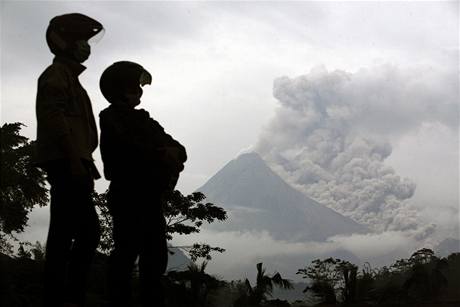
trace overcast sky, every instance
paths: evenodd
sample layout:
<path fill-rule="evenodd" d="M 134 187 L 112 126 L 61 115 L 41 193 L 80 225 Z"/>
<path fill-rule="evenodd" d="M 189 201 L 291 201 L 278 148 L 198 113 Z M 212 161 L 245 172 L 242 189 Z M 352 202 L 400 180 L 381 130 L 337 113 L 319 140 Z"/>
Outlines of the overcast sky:
<path fill-rule="evenodd" d="M 294 138 L 288 128 L 299 127 L 313 133 L 319 132 L 306 124 L 308 112 L 296 113 L 292 111 L 310 107 L 308 84 L 313 84 L 331 95 L 324 99 L 313 101 L 317 105 L 323 102 L 340 116 L 340 121 L 329 121 L 326 128 L 346 126 L 346 133 L 341 140 L 367 140 L 385 152 L 379 161 L 379 168 L 391 168 L 394 179 L 409 186 L 409 191 L 399 201 L 411 204 L 417 223 L 435 224 L 438 236 L 458 236 L 459 176 L 458 152 L 459 50 L 459 2 L 192 2 L 82 2 L 62 1 L 51 2 L 1 1 L 1 123 L 21 121 L 27 125 L 22 132 L 34 140 L 36 125 L 34 110 L 37 77 L 53 61 L 45 41 L 45 31 L 50 19 L 59 14 L 79 12 L 95 18 L 103 24 L 106 31 L 101 41 L 92 48 L 92 56 L 85 64 L 88 68 L 80 77 L 90 96 L 96 116 L 107 105 L 98 88 L 98 78 L 107 66 L 118 60 L 137 61 L 153 74 L 153 84 L 145 88 L 141 106 L 163 125 L 167 131 L 187 147 L 189 159 L 178 187 L 186 194 L 199 187 L 226 163 L 248 148 L 266 149 L 265 157 L 288 181 L 330 203 L 325 204 L 335 209 L 331 189 L 299 181 L 300 176 L 286 173 L 273 156 L 291 152 L 303 138 Z M 301 148 L 307 148 L 305 159 L 318 171 L 331 171 L 312 158 L 312 142 Z M 46 228 L 46 213 L 39 213 L 32 222 L 41 238 Z M 96 186 L 101 192 L 108 184 L 101 179 Z M 290 118 L 287 113 L 300 122 L 298 126 L 289 124 Z M 102 170 L 98 151 L 94 157 Z"/>

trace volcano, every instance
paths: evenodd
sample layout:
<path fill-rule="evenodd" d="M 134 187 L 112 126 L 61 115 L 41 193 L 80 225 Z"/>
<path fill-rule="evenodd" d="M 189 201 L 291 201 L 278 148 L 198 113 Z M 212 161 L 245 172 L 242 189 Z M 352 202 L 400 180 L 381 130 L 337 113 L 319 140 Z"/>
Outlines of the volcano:
<path fill-rule="evenodd" d="M 315 241 L 324 241 L 330 236 L 357 233 L 365 233 L 369 231 L 366 227 L 324 206 L 305 195 L 291 186 L 273 171 L 257 153 L 252 152 L 241 155 L 228 163 L 197 190 L 205 194 L 206 200 L 224 208 L 229 216 L 227 221 L 220 223 L 214 223 L 205 227 L 218 231 L 267 231 L 274 239 L 294 242 Z"/>

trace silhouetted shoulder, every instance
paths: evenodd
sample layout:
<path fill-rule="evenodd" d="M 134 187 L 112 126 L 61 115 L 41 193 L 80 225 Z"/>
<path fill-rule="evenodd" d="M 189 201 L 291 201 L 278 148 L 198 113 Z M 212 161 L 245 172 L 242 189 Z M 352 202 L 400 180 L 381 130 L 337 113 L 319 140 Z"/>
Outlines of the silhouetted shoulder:
<path fill-rule="evenodd" d="M 115 122 L 118 126 L 123 125 L 128 125 L 134 128 L 138 128 L 148 123 L 150 117 L 148 112 L 142 109 L 139 110 L 126 107 L 122 105 L 113 105 L 113 104 L 101 111 L 99 115 L 101 122 Z"/>
<path fill-rule="evenodd" d="M 143 120 L 146 120 L 147 122 L 151 127 L 151 128 L 161 131 L 159 132 L 164 132 L 164 128 L 161 126 L 159 122 L 154 119 L 150 116 L 149 112 L 143 109 L 140 109 L 135 111 L 138 111 Z"/>
<path fill-rule="evenodd" d="M 64 86 L 68 84 L 69 72 L 66 66 L 60 63 L 53 63 L 45 69 L 43 73 L 39 76 L 38 83 L 39 87 L 46 86 Z"/>
<path fill-rule="evenodd" d="M 150 118 L 150 116 L 149 112 L 144 109 L 135 109 L 135 110 L 138 114 L 140 116 L 146 119 Z"/>
<path fill-rule="evenodd" d="M 108 107 L 104 109 L 99 113 L 99 117 L 101 118 L 105 118 L 109 116 L 110 116 L 111 111 L 110 107 Z"/>

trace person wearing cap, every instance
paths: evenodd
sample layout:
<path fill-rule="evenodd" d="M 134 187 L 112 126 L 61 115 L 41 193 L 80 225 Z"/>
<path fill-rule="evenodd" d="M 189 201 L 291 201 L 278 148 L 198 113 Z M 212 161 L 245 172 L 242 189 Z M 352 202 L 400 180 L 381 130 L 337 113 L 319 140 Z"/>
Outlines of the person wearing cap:
<path fill-rule="evenodd" d="M 100 146 L 105 178 L 110 181 L 108 197 L 108 206 L 113 219 L 113 227 L 114 249 L 111 255 L 109 273 L 109 284 L 110 306 L 128 306 L 131 298 L 130 281 L 135 260 L 138 256 L 141 286 L 141 299 L 143 306 L 163 306 L 164 302 L 161 285 L 161 278 L 167 266 L 166 224 L 162 209 L 165 199 L 174 189 L 187 157 L 185 147 L 164 131 L 163 127 L 143 109 L 136 109 L 143 92 L 141 86 L 151 83 L 151 75 L 139 64 L 122 60 L 110 66 L 103 73 L 100 80 L 100 90 L 111 105 L 100 113 L 100 123 L 101 133 Z"/>
<path fill-rule="evenodd" d="M 94 189 L 94 180 L 100 176 L 93 162 L 92 154 L 98 144 L 97 130 L 90 100 L 87 93 L 80 83 L 78 77 L 86 69 L 81 63 L 88 59 L 91 50 L 88 41 L 103 33 L 103 26 L 97 21 L 83 14 L 73 13 L 54 17 L 49 23 L 46 33 L 46 40 L 50 50 L 55 55 L 53 63 L 39 76 L 36 101 L 37 133 L 37 165 L 46 171 L 50 189 L 51 202 L 50 207 L 50 221 L 46 247 L 46 259 L 44 271 L 44 307 L 63 306 L 84 306 L 86 282 L 92 260 L 100 238 L 99 222 L 91 196 Z"/>

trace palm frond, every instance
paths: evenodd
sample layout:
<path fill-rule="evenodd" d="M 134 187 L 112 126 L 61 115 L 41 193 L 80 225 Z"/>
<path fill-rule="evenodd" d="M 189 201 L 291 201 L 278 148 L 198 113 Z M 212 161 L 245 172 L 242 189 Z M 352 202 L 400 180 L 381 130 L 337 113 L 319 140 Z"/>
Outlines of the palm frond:
<path fill-rule="evenodd" d="M 276 273 L 272 278 L 272 280 L 275 285 L 284 289 L 293 289 L 293 286 L 291 281 L 287 279 L 283 279 L 280 274 L 281 273 Z"/>

